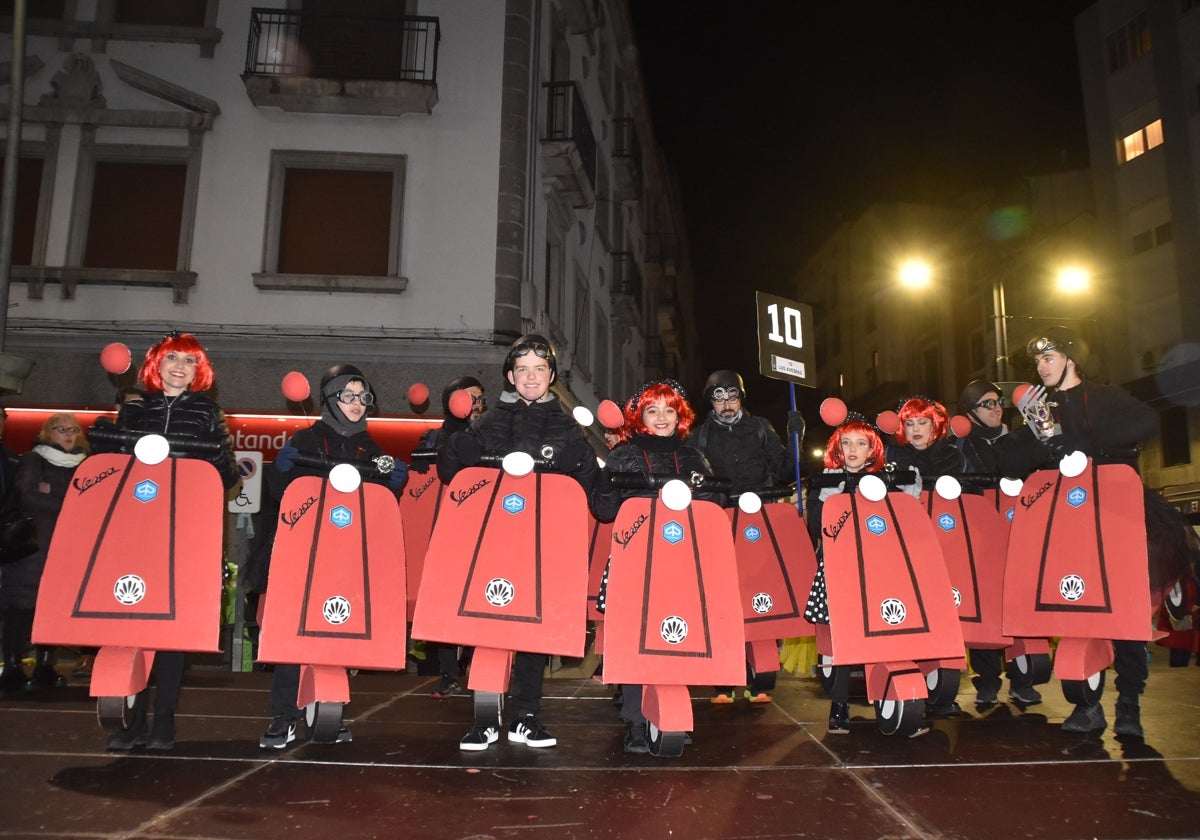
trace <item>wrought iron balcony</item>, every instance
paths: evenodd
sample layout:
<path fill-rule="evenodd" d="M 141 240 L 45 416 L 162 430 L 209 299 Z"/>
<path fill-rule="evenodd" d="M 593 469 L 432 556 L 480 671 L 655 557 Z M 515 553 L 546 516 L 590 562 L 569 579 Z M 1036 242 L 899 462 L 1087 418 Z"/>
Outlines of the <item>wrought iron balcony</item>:
<path fill-rule="evenodd" d="M 633 118 L 619 118 L 613 120 L 614 140 L 613 152 L 616 187 L 622 198 L 629 200 L 639 198 L 641 190 L 643 175 L 643 166 L 642 153 Z"/>
<path fill-rule="evenodd" d="M 439 18 L 411 16 L 378 17 L 256 8 L 251 13 L 243 80 L 250 98 L 256 105 L 278 107 L 286 111 L 397 116 L 408 113 L 430 113 L 437 101 L 437 65 L 440 30 Z"/>
<path fill-rule="evenodd" d="M 596 141 L 579 90 L 573 81 L 545 83 L 546 99 L 546 120 L 545 131 L 541 144 L 544 178 L 567 197 L 573 207 L 590 207 L 595 201 L 595 188 L 597 165 Z"/>

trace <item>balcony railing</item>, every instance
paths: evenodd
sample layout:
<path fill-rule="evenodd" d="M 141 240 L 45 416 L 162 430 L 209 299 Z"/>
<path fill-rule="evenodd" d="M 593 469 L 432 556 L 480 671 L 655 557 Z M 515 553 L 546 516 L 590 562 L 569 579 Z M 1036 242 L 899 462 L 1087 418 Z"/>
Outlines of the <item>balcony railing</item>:
<path fill-rule="evenodd" d="M 613 300 L 614 309 L 617 315 L 635 324 L 641 321 L 643 279 L 634 254 L 630 252 L 619 252 L 613 254 L 614 267 Z"/>
<path fill-rule="evenodd" d="M 597 149 L 594 134 L 578 88 L 573 81 L 545 83 L 546 97 L 546 126 L 542 143 L 548 176 L 566 180 L 565 187 L 574 196 L 577 206 L 591 206 L 595 198 L 595 187 L 597 167 Z"/>
<path fill-rule="evenodd" d="M 259 8 L 253 8 L 251 14 L 245 71 L 247 75 L 280 76 L 342 80 L 402 81 L 436 83 L 440 35 L 439 18 L 413 16 L 373 17 Z"/>
<path fill-rule="evenodd" d="M 613 152 L 617 185 L 626 198 L 637 198 L 641 190 L 643 171 L 642 153 L 633 118 L 619 118 L 613 120 Z"/>

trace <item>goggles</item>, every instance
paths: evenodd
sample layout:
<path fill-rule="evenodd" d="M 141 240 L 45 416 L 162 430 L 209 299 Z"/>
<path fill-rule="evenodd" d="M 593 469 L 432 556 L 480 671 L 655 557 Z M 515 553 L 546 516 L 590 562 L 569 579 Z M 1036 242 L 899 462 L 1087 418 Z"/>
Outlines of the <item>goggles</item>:
<path fill-rule="evenodd" d="M 55 426 L 52 431 L 62 434 L 79 434 L 81 430 L 79 426 Z"/>
<path fill-rule="evenodd" d="M 344 405 L 352 405 L 357 400 L 362 406 L 369 406 L 373 404 L 374 400 L 373 394 L 368 391 L 358 393 L 345 389 L 338 392 L 335 396 L 338 402 Z"/>
<path fill-rule="evenodd" d="M 974 404 L 973 408 L 980 408 L 988 410 L 992 410 L 1006 407 L 1005 399 L 1003 397 L 996 399 L 992 398 L 981 400 Z"/>
<path fill-rule="evenodd" d="M 717 387 L 713 389 L 711 398 L 713 402 L 731 402 L 741 400 L 741 391 L 736 387 Z"/>
<path fill-rule="evenodd" d="M 549 359 L 552 355 L 552 350 L 547 344 L 540 342 L 524 342 L 514 345 L 510 352 L 510 358 L 515 359 L 528 353 L 532 352 L 540 358 L 545 359 Z"/>
<path fill-rule="evenodd" d="M 1057 350 L 1058 348 L 1054 339 L 1047 337 L 1040 337 L 1032 340 L 1028 343 L 1026 348 L 1028 356 L 1034 356 L 1049 351 Z"/>

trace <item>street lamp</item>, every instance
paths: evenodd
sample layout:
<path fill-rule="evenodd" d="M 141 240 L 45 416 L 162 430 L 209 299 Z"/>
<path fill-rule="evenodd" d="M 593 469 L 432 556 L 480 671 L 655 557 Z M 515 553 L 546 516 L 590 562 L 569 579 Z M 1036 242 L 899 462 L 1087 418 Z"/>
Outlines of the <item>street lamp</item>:
<path fill-rule="evenodd" d="M 928 263 L 919 259 L 909 259 L 900 264 L 898 275 L 900 282 L 907 287 L 917 289 L 927 287 L 932 281 L 932 269 Z"/>
<path fill-rule="evenodd" d="M 1089 288 L 1091 280 L 1090 272 L 1085 268 L 1075 265 L 1061 268 L 1057 275 L 1057 285 L 1060 291 L 1070 294 L 1075 294 L 1085 291 Z"/>

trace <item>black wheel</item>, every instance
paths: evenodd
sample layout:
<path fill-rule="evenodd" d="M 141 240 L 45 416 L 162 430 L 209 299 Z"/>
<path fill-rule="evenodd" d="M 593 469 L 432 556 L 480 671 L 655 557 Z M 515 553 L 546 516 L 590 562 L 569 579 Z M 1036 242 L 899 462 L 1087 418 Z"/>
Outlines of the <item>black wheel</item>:
<path fill-rule="evenodd" d="M 925 702 L 919 699 L 902 701 L 886 700 L 874 702 L 877 725 L 880 732 L 886 735 L 900 734 L 909 737 L 918 734 L 926 729 L 924 721 L 925 715 Z"/>
<path fill-rule="evenodd" d="M 671 758 L 680 756 L 687 741 L 687 733 L 674 731 L 664 732 L 648 720 L 647 725 L 649 737 L 649 752 L 655 756 Z"/>
<path fill-rule="evenodd" d="M 1186 602 L 1182 585 L 1182 581 L 1177 581 L 1167 594 L 1164 600 L 1164 607 L 1172 622 L 1177 624 L 1188 617 L 1189 606 Z"/>
<path fill-rule="evenodd" d="M 1098 702 L 1102 696 L 1105 682 L 1105 671 L 1101 670 L 1084 680 L 1062 680 L 1061 682 L 1064 698 L 1069 702 L 1076 705 L 1092 705 Z"/>
<path fill-rule="evenodd" d="M 827 694 L 831 692 L 834 684 L 834 667 L 832 664 L 832 656 L 821 654 L 818 662 L 816 666 L 816 673 L 823 689 Z"/>
<path fill-rule="evenodd" d="M 950 706 L 955 703 L 959 688 L 961 676 L 961 671 L 957 669 L 945 668 L 939 668 L 927 674 L 926 679 L 928 690 L 927 705 L 935 707 L 943 707 Z"/>
<path fill-rule="evenodd" d="M 102 696 L 97 699 L 97 714 L 99 725 L 105 729 L 122 729 L 131 727 L 135 722 L 137 715 L 137 706 L 142 695 L 137 694 L 126 696 Z"/>
<path fill-rule="evenodd" d="M 495 692 L 476 690 L 473 694 L 475 724 L 478 726 L 495 727 L 499 730 L 503 704 L 503 694 Z"/>
<path fill-rule="evenodd" d="M 1024 681 L 1028 684 L 1037 685 L 1046 683 L 1050 680 L 1052 673 L 1052 665 L 1050 656 L 1046 653 L 1020 655 L 1006 664 L 1006 672 L 1010 681 L 1020 682 Z M 1029 677 L 1023 681 L 1023 677 Z"/>
<path fill-rule="evenodd" d="M 317 701 L 305 707 L 306 722 L 309 740 L 315 743 L 328 744 L 336 743 L 342 726 L 343 703 L 337 702 L 329 702 Z"/>

